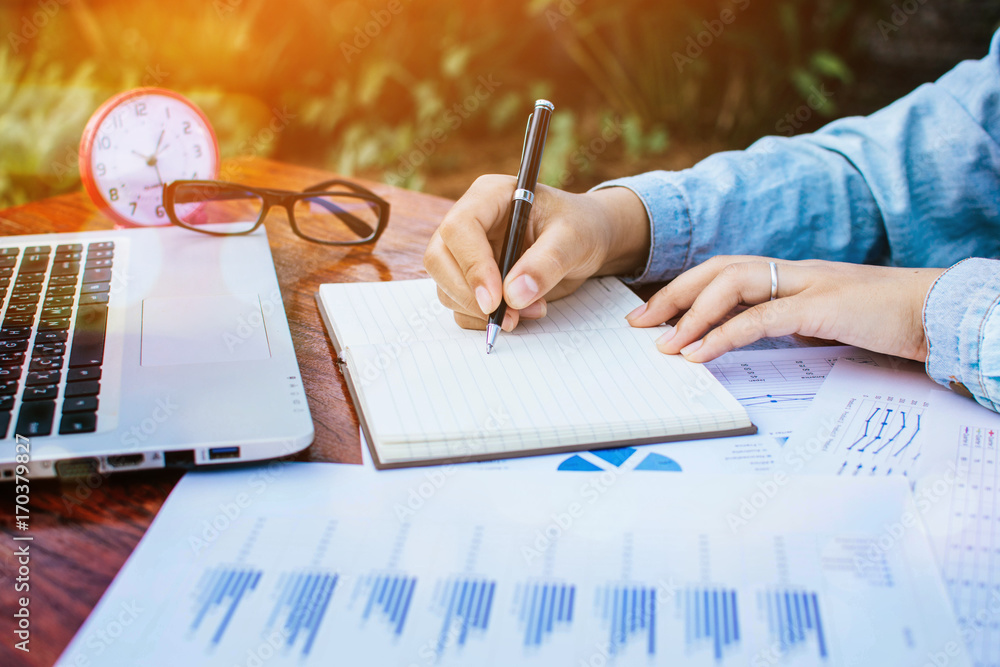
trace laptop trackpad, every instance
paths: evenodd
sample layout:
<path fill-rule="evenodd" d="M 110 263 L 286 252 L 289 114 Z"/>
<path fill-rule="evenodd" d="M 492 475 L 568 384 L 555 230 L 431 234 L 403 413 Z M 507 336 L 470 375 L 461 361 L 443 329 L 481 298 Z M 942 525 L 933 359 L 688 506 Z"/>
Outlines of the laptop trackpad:
<path fill-rule="evenodd" d="M 271 357 L 259 297 L 255 294 L 243 295 L 166 297 L 147 298 L 143 302 L 142 319 L 141 366 L 155 366 L 263 360 Z"/>

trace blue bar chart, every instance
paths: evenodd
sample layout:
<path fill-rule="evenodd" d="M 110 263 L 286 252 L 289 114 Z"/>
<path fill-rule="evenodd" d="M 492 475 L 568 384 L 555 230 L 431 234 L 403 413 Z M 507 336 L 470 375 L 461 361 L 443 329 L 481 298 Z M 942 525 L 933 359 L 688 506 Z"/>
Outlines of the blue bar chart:
<path fill-rule="evenodd" d="M 678 603 L 684 615 L 685 625 L 685 641 L 688 653 L 706 649 L 710 649 L 716 661 L 721 661 L 728 652 L 738 646 L 740 641 L 740 625 L 736 591 L 732 589 L 703 587 L 686 588 L 678 599 Z"/>
<path fill-rule="evenodd" d="M 825 660 L 829 657 L 827 643 L 817 593 L 803 590 L 776 589 L 761 593 L 759 600 L 766 615 L 771 637 L 783 653 L 787 653 L 810 642 L 814 642 L 820 659 Z"/>
<path fill-rule="evenodd" d="M 211 636 L 211 645 L 219 645 L 240 603 L 244 599 L 248 592 L 256 589 L 262 575 L 261 571 L 248 568 L 220 565 L 206 572 L 202 578 L 196 598 L 196 615 L 190 627 L 191 632 L 199 630 L 210 617 L 215 618 L 221 611 L 221 616 Z"/>
<path fill-rule="evenodd" d="M 287 575 L 279 586 L 278 598 L 268 622 L 268 628 L 281 628 L 285 637 L 285 644 L 288 649 L 294 649 L 301 637 L 302 641 L 301 656 L 308 656 L 315 641 L 324 616 L 337 583 L 338 578 L 335 574 L 312 572 L 300 572 L 292 575 Z"/>
<path fill-rule="evenodd" d="M 361 621 L 366 622 L 374 616 L 382 619 L 396 638 L 402 635 L 417 582 L 416 578 L 403 575 L 385 574 L 376 574 L 368 577 L 364 585 L 368 588 L 368 595 Z"/>
<path fill-rule="evenodd" d="M 608 645 L 610 655 L 621 654 L 632 642 L 640 643 L 648 655 L 653 656 L 656 652 L 656 589 L 649 587 L 624 584 L 606 586 L 600 591 L 602 619 L 606 625 L 609 635 Z"/>
<path fill-rule="evenodd" d="M 541 647 L 552 634 L 562 628 L 567 628 L 572 624 L 576 594 L 576 586 L 558 583 L 543 583 L 535 582 L 523 586 L 520 591 L 519 621 L 523 630 L 523 640 L 525 648 Z"/>
<path fill-rule="evenodd" d="M 448 580 L 438 589 L 435 604 L 438 611 L 443 614 L 443 622 L 437 644 L 437 653 L 440 657 L 449 646 L 463 647 L 470 637 L 484 635 L 489 626 L 490 614 L 497 586 L 495 581 L 475 578 L 457 577 Z"/>

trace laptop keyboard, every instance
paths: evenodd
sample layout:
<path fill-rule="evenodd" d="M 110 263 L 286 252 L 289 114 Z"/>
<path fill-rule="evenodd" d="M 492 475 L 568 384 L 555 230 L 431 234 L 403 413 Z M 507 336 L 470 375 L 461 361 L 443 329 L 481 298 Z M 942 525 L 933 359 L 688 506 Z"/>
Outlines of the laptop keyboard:
<path fill-rule="evenodd" d="M 7 437 L 12 423 L 16 434 L 28 437 L 96 432 L 114 245 L 113 241 L 43 246 L 0 248 L 0 288 L 4 309 L 3 322 L 0 331 L 0 437 Z"/>

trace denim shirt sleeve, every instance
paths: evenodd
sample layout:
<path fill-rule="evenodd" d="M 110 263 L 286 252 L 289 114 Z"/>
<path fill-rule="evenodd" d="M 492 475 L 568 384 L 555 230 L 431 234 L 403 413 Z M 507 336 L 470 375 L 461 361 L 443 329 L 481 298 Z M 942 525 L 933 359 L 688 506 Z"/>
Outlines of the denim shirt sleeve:
<path fill-rule="evenodd" d="M 754 254 L 793 259 L 812 258 L 903 266 L 948 266 L 971 256 L 1000 258 L 1000 32 L 994 35 L 990 52 L 983 60 L 963 62 L 934 83 L 922 85 L 906 97 L 869 116 L 847 118 L 831 123 L 815 133 L 789 137 L 766 137 L 744 151 L 724 152 L 711 156 L 690 169 L 678 172 L 656 171 L 603 183 L 596 188 L 623 186 L 632 190 L 643 202 L 651 224 L 651 250 L 647 263 L 629 280 L 635 282 L 667 280 L 716 254 Z"/>
<path fill-rule="evenodd" d="M 992 410 L 1000 412 L 1000 261 L 978 258 L 971 258 L 954 265 L 939 277 L 926 297 L 923 316 L 928 348 L 926 367 L 928 375 L 936 381 L 959 391 L 964 387 L 979 403 Z"/>

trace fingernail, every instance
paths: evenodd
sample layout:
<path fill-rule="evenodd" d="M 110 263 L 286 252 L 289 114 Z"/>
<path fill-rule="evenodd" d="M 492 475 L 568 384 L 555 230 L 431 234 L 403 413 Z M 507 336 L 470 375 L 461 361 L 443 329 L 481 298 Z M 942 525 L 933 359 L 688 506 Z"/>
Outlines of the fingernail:
<path fill-rule="evenodd" d="M 540 300 L 519 311 L 520 317 L 528 319 L 539 319 L 545 316 L 547 312 L 547 307 L 544 300 Z"/>
<path fill-rule="evenodd" d="M 508 332 L 512 331 L 514 324 L 514 319 L 510 313 L 505 313 L 503 321 L 501 327 L 502 330 Z"/>
<path fill-rule="evenodd" d="M 492 312 L 490 309 L 492 301 L 488 290 L 485 287 L 481 286 L 476 288 L 475 295 L 477 303 L 483 313 L 484 314 L 488 315 Z"/>
<path fill-rule="evenodd" d="M 655 342 L 657 346 L 665 344 L 671 340 L 675 336 L 676 332 L 676 328 L 671 325 L 665 325 L 665 331 Z"/>
<path fill-rule="evenodd" d="M 647 304 L 643 303 L 628 314 L 625 319 L 629 321 L 640 316 L 645 312 L 647 308 Z"/>
<path fill-rule="evenodd" d="M 535 280 L 530 275 L 522 275 L 513 281 L 507 291 L 510 298 L 509 305 L 518 309 L 525 307 L 534 300 L 538 293 L 539 289 Z"/>
<path fill-rule="evenodd" d="M 687 357 L 702 347 L 703 343 L 703 339 L 699 339 L 681 349 L 680 352 L 683 356 Z"/>

